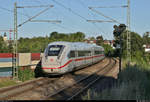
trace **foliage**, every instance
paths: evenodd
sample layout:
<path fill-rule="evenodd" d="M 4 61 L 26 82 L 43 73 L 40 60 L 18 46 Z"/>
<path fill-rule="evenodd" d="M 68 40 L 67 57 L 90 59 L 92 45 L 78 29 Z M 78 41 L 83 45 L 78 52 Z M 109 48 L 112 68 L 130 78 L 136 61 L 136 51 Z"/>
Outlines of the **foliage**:
<path fill-rule="evenodd" d="M 19 68 L 18 74 L 19 80 L 25 82 L 23 81 L 29 80 L 33 78 L 34 78 L 34 73 L 31 69 L 27 68 L 26 68 L 23 70 Z"/>
<path fill-rule="evenodd" d="M 104 45 L 103 44 L 103 37 L 101 36 L 97 36 L 96 39 L 96 44 L 100 46 Z"/>
<path fill-rule="evenodd" d="M 135 66 L 137 65 L 133 66 L 132 66 L 125 68 L 124 69 L 119 75 L 119 79 L 118 80 L 111 89 L 105 89 L 100 92 L 97 92 L 92 89 L 91 88 L 88 94 L 87 92 L 87 95 L 82 96 L 82 99 L 87 100 L 90 96 L 90 100 L 149 100 L 150 98 L 150 71 L 149 69 L 145 69 L 140 66 Z"/>
<path fill-rule="evenodd" d="M 145 44 L 150 44 L 150 35 L 149 37 L 150 32 L 145 32 L 143 36 L 144 45 Z"/>
<path fill-rule="evenodd" d="M 12 43 L 11 42 L 7 42 L 10 44 L 8 46 L 6 41 L 5 43 L 2 36 L 0 36 L 0 53 L 5 53 L 12 52 Z"/>
<path fill-rule="evenodd" d="M 9 86 L 18 84 L 13 80 L 9 79 L 1 79 L 0 82 L 0 88 Z"/>
<path fill-rule="evenodd" d="M 130 32 L 129 30 L 131 37 L 131 54 L 132 60 L 134 58 L 138 58 L 143 57 L 143 54 L 145 54 L 143 46 L 144 42 L 142 37 L 137 33 L 135 32 Z M 126 58 L 127 52 L 127 31 L 124 31 L 121 35 L 122 41 L 122 45 L 123 53 L 122 54 L 123 58 Z M 115 38 L 115 42 L 118 43 L 119 43 L 119 38 L 114 36 Z M 117 55 L 119 51 L 117 48 L 118 51 L 116 51 L 116 55 Z"/>
<path fill-rule="evenodd" d="M 32 52 L 34 53 L 39 52 L 43 52 L 45 48 L 50 42 L 59 41 L 65 41 L 74 42 L 83 41 L 85 37 L 85 34 L 81 32 L 79 32 L 68 34 L 60 33 L 56 32 L 52 32 L 50 35 L 50 37 L 46 36 L 47 37 L 41 37 L 25 38 L 20 38 L 19 41 L 18 45 L 19 49 L 18 47 L 19 52 Z"/>
<path fill-rule="evenodd" d="M 113 55 L 114 51 L 112 47 L 109 45 L 105 44 L 101 45 L 104 47 L 104 52 L 106 56 L 110 56 Z"/>

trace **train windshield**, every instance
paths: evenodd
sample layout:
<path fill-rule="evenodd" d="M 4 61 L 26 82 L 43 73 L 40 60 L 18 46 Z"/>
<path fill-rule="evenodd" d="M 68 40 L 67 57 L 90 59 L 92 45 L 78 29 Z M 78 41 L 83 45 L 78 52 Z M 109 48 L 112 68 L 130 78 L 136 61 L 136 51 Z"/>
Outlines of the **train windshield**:
<path fill-rule="evenodd" d="M 50 47 L 49 45 L 48 52 L 48 56 L 58 56 L 62 51 L 64 47 L 63 45 L 51 45 Z"/>

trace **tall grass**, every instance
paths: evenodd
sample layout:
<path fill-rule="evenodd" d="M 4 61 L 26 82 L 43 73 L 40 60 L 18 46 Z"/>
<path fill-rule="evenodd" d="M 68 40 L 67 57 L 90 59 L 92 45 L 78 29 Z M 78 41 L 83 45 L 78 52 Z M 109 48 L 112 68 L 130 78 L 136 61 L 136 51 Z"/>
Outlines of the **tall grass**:
<path fill-rule="evenodd" d="M 11 79 L 1 79 L 0 82 L 0 88 L 9 86 L 14 85 L 16 85 L 18 83 Z"/>
<path fill-rule="evenodd" d="M 19 80 L 25 82 L 23 81 L 29 80 L 33 78 L 34 78 L 34 73 L 29 67 L 24 69 L 19 68 L 18 73 Z"/>
<path fill-rule="evenodd" d="M 110 89 L 104 89 L 104 90 L 100 92 L 96 92 L 92 89 L 89 89 L 89 90 L 87 94 L 88 95 L 82 96 L 83 101 L 84 100 L 116 100 L 149 100 L 150 98 L 150 71 L 148 67 L 149 66 L 144 63 L 140 65 L 138 64 L 136 64 L 132 66 L 124 68 L 119 74 L 119 78 L 112 88 Z"/>

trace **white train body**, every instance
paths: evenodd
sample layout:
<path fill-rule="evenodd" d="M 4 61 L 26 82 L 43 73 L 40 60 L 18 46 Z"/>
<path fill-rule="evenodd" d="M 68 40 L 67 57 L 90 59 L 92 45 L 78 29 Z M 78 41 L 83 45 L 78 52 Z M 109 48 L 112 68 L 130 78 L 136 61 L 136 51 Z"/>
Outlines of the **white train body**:
<path fill-rule="evenodd" d="M 74 70 L 85 67 L 86 66 L 93 64 L 103 59 L 104 59 L 104 51 L 103 47 L 90 44 L 79 42 L 72 42 L 74 43 L 68 42 L 54 42 L 49 44 L 48 44 L 47 48 L 46 48 L 42 57 L 42 62 L 41 64 L 43 72 L 48 74 L 57 75 L 62 74 L 73 71 Z"/>

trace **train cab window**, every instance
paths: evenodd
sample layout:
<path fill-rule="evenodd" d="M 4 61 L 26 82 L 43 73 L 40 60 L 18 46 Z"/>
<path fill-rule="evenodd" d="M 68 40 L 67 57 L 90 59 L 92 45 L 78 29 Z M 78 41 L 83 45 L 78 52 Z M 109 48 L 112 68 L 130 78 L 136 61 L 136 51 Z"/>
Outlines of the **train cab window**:
<path fill-rule="evenodd" d="M 51 45 L 50 47 L 49 45 L 48 52 L 48 56 L 58 56 L 60 53 L 60 51 L 61 53 L 64 47 L 63 45 Z"/>
<path fill-rule="evenodd" d="M 75 56 L 75 51 L 70 51 L 69 55 L 68 53 L 68 58 L 74 58 Z"/>

